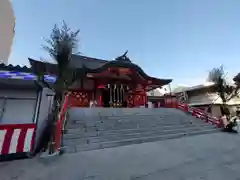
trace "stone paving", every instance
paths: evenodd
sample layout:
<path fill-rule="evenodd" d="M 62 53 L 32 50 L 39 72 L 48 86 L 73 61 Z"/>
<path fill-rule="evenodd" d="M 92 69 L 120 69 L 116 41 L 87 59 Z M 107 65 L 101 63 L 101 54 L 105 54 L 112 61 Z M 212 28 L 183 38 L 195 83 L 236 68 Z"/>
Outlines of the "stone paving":
<path fill-rule="evenodd" d="M 42 158 L 38 158 L 8 162 L 4 162 L 0 163 L 0 179 L 3 180 L 65 180 L 157 180 L 161 179 L 166 180 L 240 180 L 240 135 L 236 134 L 221 133 L 217 133 L 201 135 L 148 143 L 111 148 L 71 154 L 66 154 L 60 157 Z"/>

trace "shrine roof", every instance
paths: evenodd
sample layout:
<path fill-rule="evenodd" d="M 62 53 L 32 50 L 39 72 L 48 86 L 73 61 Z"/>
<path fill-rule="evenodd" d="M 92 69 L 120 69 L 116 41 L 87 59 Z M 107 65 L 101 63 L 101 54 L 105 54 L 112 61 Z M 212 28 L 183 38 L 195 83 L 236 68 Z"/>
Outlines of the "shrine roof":
<path fill-rule="evenodd" d="M 93 58 L 85 56 L 79 55 L 77 55 L 73 54 L 71 59 L 70 66 L 74 68 L 80 68 L 87 67 L 89 69 L 94 69 L 98 68 L 102 66 L 106 63 L 110 61 L 99 59 Z"/>
<path fill-rule="evenodd" d="M 3 71 L 11 71 L 24 72 L 28 72 L 28 73 L 32 72 L 32 69 L 26 66 L 14 65 L 11 64 L 7 65 L 3 63 L 0 63 L 0 70 Z"/>
<path fill-rule="evenodd" d="M 89 57 L 80 55 L 72 55 L 72 57 L 71 61 L 69 65 L 69 68 L 73 70 L 79 72 L 83 71 L 89 73 L 100 73 L 108 69 L 109 68 L 128 68 L 133 69 L 137 72 L 144 78 L 148 80 L 153 81 L 155 84 L 164 85 L 168 84 L 172 82 L 172 79 L 159 79 L 148 75 L 137 65 L 127 60 L 114 60 L 110 61 L 99 59 Z M 29 61 L 34 72 L 37 73 L 37 71 L 48 71 L 45 73 L 56 74 L 57 72 L 57 68 L 56 64 L 53 64 L 35 60 L 29 58 Z"/>

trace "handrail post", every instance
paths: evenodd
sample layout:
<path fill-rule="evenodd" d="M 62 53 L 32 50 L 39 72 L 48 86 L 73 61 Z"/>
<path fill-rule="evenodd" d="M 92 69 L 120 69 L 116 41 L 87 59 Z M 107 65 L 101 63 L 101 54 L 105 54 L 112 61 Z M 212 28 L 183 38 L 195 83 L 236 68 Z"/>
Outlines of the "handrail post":
<path fill-rule="evenodd" d="M 184 104 L 184 108 L 185 112 L 188 112 L 188 105 L 186 104 Z"/>
<path fill-rule="evenodd" d="M 205 121 L 208 122 L 209 122 L 209 118 L 207 114 L 205 114 Z"/>
<path fill-rule="evenodd" d="M 66 95 L 64 98 L 64 101 L 62 105 L 61 109 L 59 113 L 58 119 L 56 123 L 56 129 L 54 137 L 54 150 L 55 152 L 59 152 L 60 150 L 61 143 L 62 129 L 63 121 L 68 105 L 68 96 L 70 95 Z"/>
<path fill-rule="evenodd" d="M 196 116 L 196 110 L 194 108 L 192 111 L 192 116 Z"/>
<path fill-rule="evenodd" d="M 186 104 L 183 104 L 179 102 L 176 104 L 176 108 L 178 109 L 182 109 L 181 110 L 187 113 L 191 113 L 191 115 L 201 119 L 208 123 L 210 122 L 220 128 L 223 127 L 221 118 L 217 119 L 219 118 L 214 117 L 206 112 L 204 112 L 204 111 L 197 108 L 194 108 Z M 191 110 L 192 108 L 192 112 Z M 213 119 L 215 120 L 212 120 Z"/>

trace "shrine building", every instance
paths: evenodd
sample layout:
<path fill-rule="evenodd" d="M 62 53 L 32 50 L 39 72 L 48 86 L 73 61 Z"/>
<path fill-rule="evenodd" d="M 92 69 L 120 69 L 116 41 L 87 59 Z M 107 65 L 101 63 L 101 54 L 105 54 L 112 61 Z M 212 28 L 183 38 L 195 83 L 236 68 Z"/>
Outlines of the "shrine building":
<path fill-rule="evenodd" d="M 131 60 L 125 54 L 111 61 L 104 60 L 78 55 L 73 55 L 69 64 L 69 69 L 73 71 L 78 75 L 76 79 L 73 84 L 69 87 L 70 95 L 70 106 L 75 107 L 89 107 L 92 102 L 95 102 L 96 106 L 101 107 L 145 107 L 147 104 L 147 97 L 146 92 L 156 89 L 168 84 L 173 80 L 169 79 L 161 79 L 149 76 L 137 65 L 131 62 Z M 32 69 L 34 73 L 45 70 L 45 74 L 56 76 L 57 68 L 56 64 L 52 64 L 32 59 L 29 59 Z"/>

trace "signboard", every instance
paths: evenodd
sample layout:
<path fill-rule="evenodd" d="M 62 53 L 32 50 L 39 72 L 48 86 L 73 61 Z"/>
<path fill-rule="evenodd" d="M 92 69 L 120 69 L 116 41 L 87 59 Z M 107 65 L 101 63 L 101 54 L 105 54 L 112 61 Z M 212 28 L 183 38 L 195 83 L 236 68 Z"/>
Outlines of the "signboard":
<path fill-rule="evenodd" d="M 128 68 L 120 68 L 118 69 L 119 73 L 120 74 L 131 74 L 131 70 Z"/>

